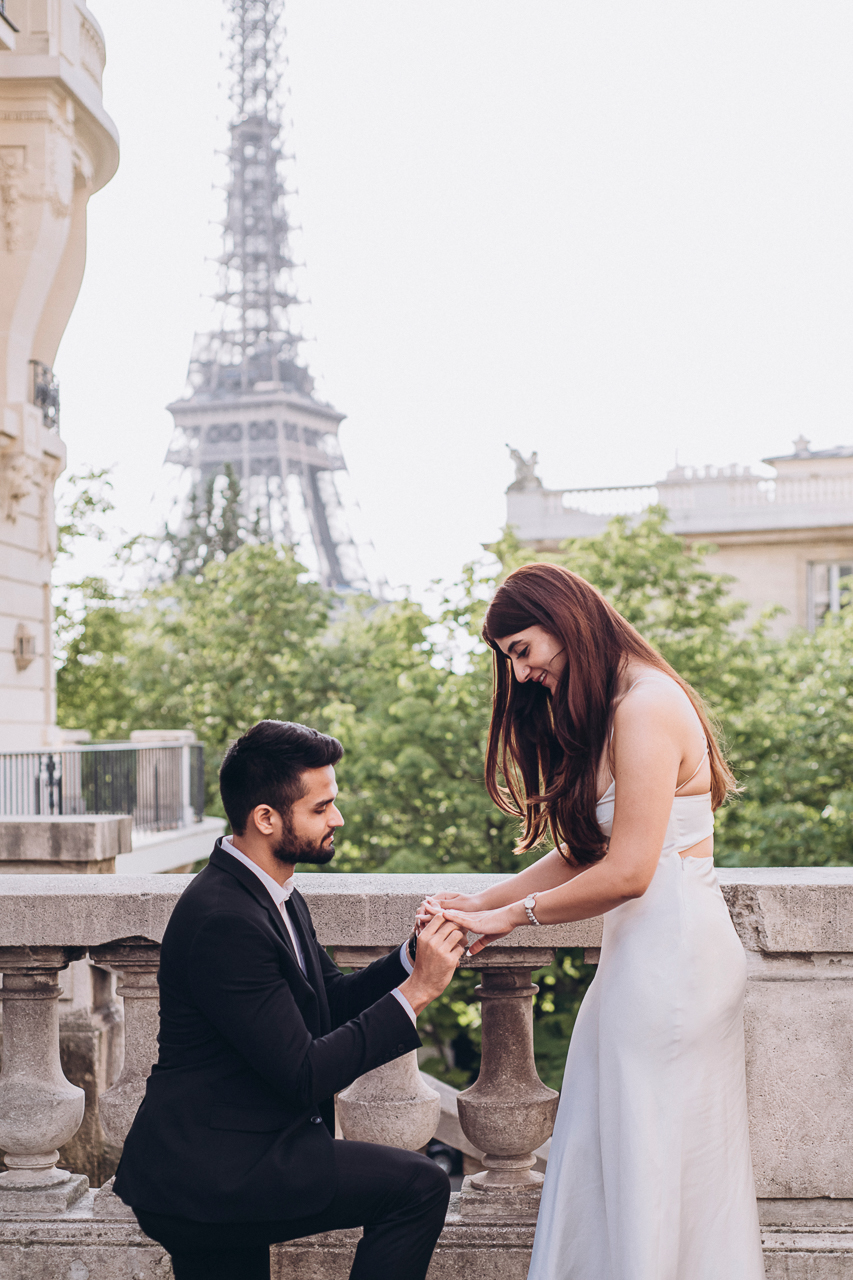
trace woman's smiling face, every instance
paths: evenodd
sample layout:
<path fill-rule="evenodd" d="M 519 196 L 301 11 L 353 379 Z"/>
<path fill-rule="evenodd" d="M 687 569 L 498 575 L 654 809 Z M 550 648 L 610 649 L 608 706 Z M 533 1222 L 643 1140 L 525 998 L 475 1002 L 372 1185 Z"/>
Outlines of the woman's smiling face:
<path fill-rule="evenodd" d="M 533 625 L 511 635 L 501 638 L 497 642 L 499 648 L 512 662 L 514 676 L 520 683 L 529 681 L 543 685 L 553 695 L 565 665 L 566 657 L 557 640 L 541 626 Z"/>

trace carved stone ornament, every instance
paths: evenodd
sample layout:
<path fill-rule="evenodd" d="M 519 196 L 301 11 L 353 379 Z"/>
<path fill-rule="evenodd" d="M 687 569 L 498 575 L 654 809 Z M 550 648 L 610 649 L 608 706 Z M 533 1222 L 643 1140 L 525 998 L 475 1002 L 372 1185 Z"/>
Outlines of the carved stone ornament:
<path fill-rule="evenodd" d="M 20 503 L 39 485 L 38 466 L 34 459 L 22 453 L 5 454 L 0 460 L 0 485 L 2 485 L 2 502 L 6 519 L 14 523 L 17 519 Z"/>
<path fill-rule="evenodd" d="M 22 198 L 21 184 L 26 170 L 26 148 L 22 146 L 0 146 L 0 226 L 6 251 L 13 253 L 18 246 L 20 229 L 20 206 Z"/>
<path fill-rule="evenodd" d="M 22 208 L 23 203 L 46 203 L 54 217 L 61 220 L 70 217 L 71 209 L 69 177 L 72 185 L 77 175 L 84 185 L 89 185 L 91 165 L 78 149 L 73 155 L 66 154 L 73 144 L 74 138 L 72 125 L 50 116 L 48 123 L 48 142 L 45 181 L 35 184 L 26 182 L 29 171 L 26 145 L 0 145 L 0 234 L 6 251 L 12 253 L 21 248 Z M 11 113 L 3 113 L 4 119 Z"/>
<path fill-rule="evenodd" d="M 80 56 L 82 69 L 90 76 L 97 88 L 101 91 L 103 74 L 106 58 L 106 53 L 103 40 L 96 27 L 81 14 L 80 19 Z"/>

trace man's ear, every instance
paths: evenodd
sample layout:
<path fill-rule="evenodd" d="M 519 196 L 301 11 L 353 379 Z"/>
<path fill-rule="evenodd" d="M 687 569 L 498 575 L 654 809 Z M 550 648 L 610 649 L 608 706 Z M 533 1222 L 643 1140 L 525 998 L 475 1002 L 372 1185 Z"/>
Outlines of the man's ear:
<path fill-rule="evenodd" d="M 254 825 L 258 833 L 264 836 L 271 836 L 274 832 L 273 820 L 275 812 L 269 805 L 263 804 L 255 807 L 251 812 L 249 816 L 249 826 Z"/>

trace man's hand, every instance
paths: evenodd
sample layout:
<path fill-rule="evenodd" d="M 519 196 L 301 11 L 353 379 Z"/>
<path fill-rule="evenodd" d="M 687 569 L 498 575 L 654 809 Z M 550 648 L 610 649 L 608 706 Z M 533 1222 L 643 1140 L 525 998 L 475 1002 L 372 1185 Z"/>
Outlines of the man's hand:
<path fill-rule="evenodd" d="M 465 935 L 458 926 L 449 922 L 440 913 L 433 915 L 418 935 L 417 954 L 413 973 L 401 985 L 399 989 L 406 998 L 417 1015 L 444 991 L 454 974 L 465 947 Z"/>

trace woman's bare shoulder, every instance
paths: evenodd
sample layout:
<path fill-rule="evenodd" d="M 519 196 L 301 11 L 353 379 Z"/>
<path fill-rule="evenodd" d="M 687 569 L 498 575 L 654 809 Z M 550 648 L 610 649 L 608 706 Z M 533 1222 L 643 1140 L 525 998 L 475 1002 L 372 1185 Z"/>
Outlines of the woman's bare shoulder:
<path fill-rule="evenodd" d="M 664 672 L 651 668 L 642 668 L 630 673 L 629 687 L 617 705 L 614 717 L 614 724 L 632 724 L 645 717 L 650 717 L 656 721 L 693 723 L 696 719 L 696 712 L 689 697 L 677 682 Z"/>

